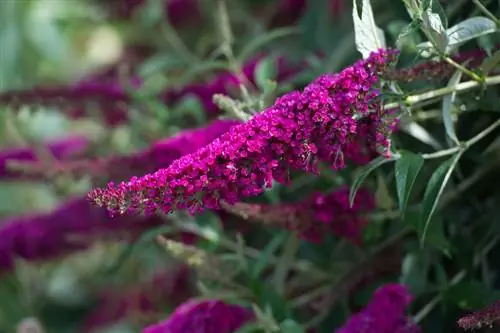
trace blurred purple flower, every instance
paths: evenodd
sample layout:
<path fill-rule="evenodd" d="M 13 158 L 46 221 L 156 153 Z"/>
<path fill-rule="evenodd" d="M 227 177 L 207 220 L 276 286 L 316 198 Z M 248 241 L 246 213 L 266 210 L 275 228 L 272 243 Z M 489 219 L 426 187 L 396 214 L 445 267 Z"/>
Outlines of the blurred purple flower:
<path fill-rule="evenodd" d="M 420 332 L 419 327 L 406 314 L 406 309 L 411 302 L 413 297 L 403 285 L 395 284 L 386 284 L 375 291 L 369 304 L 362 310 L 358 313 L 351 316 L 349 320 L 345 323 L 343 327 L 335 331 L 337 333 L 416 333 Z"/>
<path fill-rule="evenodd" d="M 172 313 L 168 319 L 157 324 L 146 327 L 142 333 L 233 333 L 253 318 L 252 312 L 242 306 L 229 304 L 219 300 L 200 300 L 194 299 L 188 301 L 180 306 Z"/>
<path fill-rule="evenodd" d="M 127 217 L 111 220 L 106 213 L 89 205 L 88 201 L 83 198 L 76 198 L 63 203 L 53 211 L 47 213 L 35 214 L 11 218 L 0 222 L 0 271 L 10 270 L 14 267 L 15 259 L 20 258 L 30 261 L 38 261 L 55 259 L 73 252 L 86 249 L 97 239 L 106 238 L 131 241 L 137 238 L 144 230 L 165 223 L 160 217 Z"/>
<path fill-rule="evenodd" d="M 32 164 L 38 164 L 42 163 L 34 148 L 11 148 L 1 151 L 0 152 L 0 180 L 7 179 L 18 179 L 25 176 L 23 172 L 15 170 L 8 165 L 13 162 L 20 162 Z M 56 161 L 66 161 L 71 160 L 71 158 L 82 154 L 89 147 L 89 141 L 85 137 L 79 136 L 75 136 L 67 138 L 49 141 L 43 145 L 43 149 L 47 150 Z"/>

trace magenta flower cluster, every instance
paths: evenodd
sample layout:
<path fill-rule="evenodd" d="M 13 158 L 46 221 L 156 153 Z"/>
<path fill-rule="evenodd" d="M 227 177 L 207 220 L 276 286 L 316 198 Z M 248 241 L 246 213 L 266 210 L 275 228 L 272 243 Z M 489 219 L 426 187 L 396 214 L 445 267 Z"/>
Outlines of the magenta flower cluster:
<path fill-rule="evenodd" d="M 163 333 L 167 332 L 172 333 L 233 333 L 249 321 L 253 319 L 253 313 L 249 310 L 241 306 L 226 303 L 220 300 L 204 300 L 192 299 L 178 307 L 170 316 L 167 320 L 145 328 L 142 333 Z"/>
<path fill-rule="evenodd" d="M 350 317 L 343 327 L 335 331 L 335 333 L 416 333 L 421 332 L 419 328 L 406 314 L 406 309 L 412 300 L 412 296 L 403 285 L 395 284 L 386 284 L 375 291 L 374 295 L 368 305 L 358 313 Z"/>
<path fill-rule="evenodd" d="M 357 244 L 361 243 L 363 230 L 369 220 L 366 214 L 375 208 L 375 198 L 369 190 L 363 188 L 359 190 L 351 207 L 349 201 L 349 188 L 345 186 L 329 194 L 315 193 L 309 198 L 301 202 L 293 204 L 289 203 L 272 205 L 239 203 L 232 205 L 223 205 L 224 209 L 244 218 L 268 225 L 272 225 L 282 227 L 298 233 L 301 237 L 313 242 L 319 242 L 325 237 L 333 234 L 338 237 L 345 238 Z"/>
<path fill-rule="evenodd" d="M 303 92 L 291 92 L 278 99 L 275 104 L 252 118 L 247 122 L 233 127 L 227 132 L 211 143 L 192 154 L 186 155 L 172 163 L 168 168 L 118 184 L 110 183 L 105 189 L 93 189 L 88 198 L 95 204 L 106 208 L 114 215 L 141 211 L 153 213 L 160 209 L 166 213 L 176 209 L 188 209 L 192 214 L 205 208 L 219 209 L 221 200 L 232 205 L 244 197 L 259 195 L 267 188 L 271 187 L 273 180 L 283 183 L 290 183 L 290 170 L 300 170 L 308 172 L 317 172 L 318 160 L 322 160 L 335 169 L 345 168 L 346 162 L 344 152 L 362 134 L 370 145 L 370 149 L 388 152 L 390 142 L 385 132 L 383 112 L 375 86 L 379 79 L 379 75 L 393 58 L 394 52 L 381 50 L 345 69 L 340 73 L 323 75 L 307 86 Z M 369 116 L 370 129 L 360 132 L 360 122 L 353 117 Z"/>

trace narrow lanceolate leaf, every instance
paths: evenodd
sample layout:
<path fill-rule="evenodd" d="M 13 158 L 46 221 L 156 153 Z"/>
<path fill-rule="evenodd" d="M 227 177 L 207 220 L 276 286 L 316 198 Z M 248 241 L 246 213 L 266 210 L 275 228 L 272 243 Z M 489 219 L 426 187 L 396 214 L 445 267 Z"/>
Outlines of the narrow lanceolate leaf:
<path fill-rule="evenodd" d="M 446 48 L 444 52 L 448 54 L 467 41 L 477 38 L 481 36 L 493 33 L 497 31 L 497 28 L 495 22 L 485 17 L 473 17 L 463 21 L 452 27 L 446 30 L 446 34 L 448 41 Z M 433 45 L 429 42 L 428 42 L 417 45 L 417 48 L 423 50 L 429 49 Z"/>
<path fill-rule="evenodd" d="M 349 199 L 350 201 L 350 205 L 352 206 L 356 194 L 358 190 L 361 186 L 368 175 L 380 166 L 386 163 L 394 160 L 396 158 L 386 158 L 381 156 L 373 160 L 362 169 L 358 176 L 353 183 L 350 190 L 350 195 Z"/>
<path fill-rule="evenodd" d="M 423 226 L 423 231 L 421 237 L 421 244 L 425 244 L 425 242 L 429 228 L 430 223 L 438 205 L 439 200 L 450 178 L 452 173 L 462 154 L 458 153 L 440 166 L 433 174 L 427 186 L 421 208 L 421 216 L 422 222 L 419 224 Z"/>
<path fill-rule="evenodd" d="M 370 0 L 362 0 L 362 5 L 361 16 L 358 10 L 357 1 L 353 0 L 353 16 L 356 48 L 362 54 L 363 58 L 367 58 L 371 52 L 375 51 L 381 48 L 385 48 L 386 44 L 384 34 L 382 30 L 376 26 Z"/>
<path fill-rule="evenodd" d="M 490 57 L 486 58 L 483 62 L 480 67 L 484 76 L 487 76 L 491 70 L 495 68 L 500 62 L 500 50 L 498 50 Z"/>
<path fill-rule="evenodd" d="M 447 52 L 449 52 L 455 48 L 468 41 L 476 38 L 480 36 L 492 33 L 497 31 L 496 23 L 490 19 L 485 17 L 478 17 L 480 16 L 467 19 L 461 22 L 447 30 L 449 41 Z"/>
<path fill-rule="evenodd" d="M 445 53 L 446 49 L 449 44 L 449 38 L 445 27 L 443 23 L 439 14 L 432 12 L 432 8 L 429 8 L 422 13 L 422 19 L 423 21 L 422 28 L 430 40 L 432 44 L 440 53 Z"/>
<path fill-rule="evenodd" d="M 451 113 L 451 110 L 456 97 L 456 93 L 455 91 L 450 94 L 445 96 L 442 103 L 442 115 L 445 128 L 446 132 L 450 139 L 454 141 L 458 146 L 459 142 L 455 130 Z M 463 73 L 461 70 L 457 70 L 453 75 L 448 83 L 448 87 L 455 87 L 459 83 Z"/>
<path fill-rule="evenodd" d="M 400 152 L 400 157 L 395 163 L 395 174 L 397 191 L 400 210 L 403 215 L 405 212 L 412 188 L 421 169 L 423 165 L 424 161 L 423 156 L 407 151 Z"/>

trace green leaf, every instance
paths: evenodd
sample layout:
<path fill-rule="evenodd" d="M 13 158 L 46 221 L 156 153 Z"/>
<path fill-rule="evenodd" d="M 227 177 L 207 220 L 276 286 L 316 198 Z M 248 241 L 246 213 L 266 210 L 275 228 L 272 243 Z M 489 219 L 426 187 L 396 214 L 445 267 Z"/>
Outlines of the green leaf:
<path fill-rule="evenodd" d="M 470 310 L 484 307 L 490 304 L 499 298 L 500 298 L 500 291 L 490 289 L 483 283 L 477 280 L 472 279 L 462 281 L 446 290 L 443 295 L 445 300 L 464 309 Z"/>
<path fill-rule="evenodd" d="M 500 61 L 500 50 L 497 50 L 493 55 L 489 57 L 484 60 L 480 67 L 484 76 L 487 76 L 489 72 L 497 66 Z"/>
<path fill-rule="evenodd" d="M 271 241 L 265 246 L 261 254 L 258 259 L 254 264 L 251 271 L 251 275 L 253 279 L 258 279 L 260 275 L 269 264 L 269 257 L 273 255 L 283 244 L 286 240 L 288 235 L 288 231 L 281 231 L 273 237 Z"/>
<path fill-rule="evenodd" d="M 350 205 L 352 206 L 356 194 L 359 189 L 368 175 L 376 169 L 382 165 L 389 162 L 394 160 L 394 158 L 386 158 L 381 156 L 369 162 L 370 163 L 363 167 L 360 173 L 353 183 L 350 190 L 350 197 L 349 195 Z"/>
<path fill-rule="evenodd" d="M 176 228 L 171 225 L 163 225 L 158 227 L 151 229 L 145 232 L 134 242 L 127 246 L 122 253 L 121 253 L 116 261 L 104 274 L 109 275 L 113 275 L 117 273 L 121 268 L 136 251 L 142 246 L 149 243 L 155 239 L 157 235 L 173 232 Z"/>
<path fill-rule="evenodd" d="M 439 200 L 450 178 L 452 173 L 462 154 L 459 153 L 454 156 L 442 164 L 433 174 L 427 186 L 424 196 L 421 209 L 421 224 L 423 227 L 421 238 L 421 245 L 425 243 L 430 223 L 438 205 Z"/>
<path fill-rule="evenodd" d="M 185 119 L 185 116 L 189 116 L 193 117 L 197 124 L 201 125 L 207 122 L 206 116 L 207 114 L 200 98 L 193 94 L 189 94 L 181 99 L 175 106 L 173 112 L 176 116 L 178 115 Z"/>
<path fill-rule="evenodd" d="M 258 323 L 253 322 L 251 323 L 246 324 L 240 328 L 236 331 L 233 333 L 253 333 L 260 332 L 262 331 L 261 327 L 262 326 Z"/>
<path fill-rule="evenodd" d="M 467 41 L 498 31 L 495 22 L 485 17 L 473 17 L 463 21 L 456 25 L 446 30 L 445 33 L 447 40 L 446 48 L 441 52 L 448 54 Z M 417 49 L 425 50 L 431 48 L 433 43 L 427 42 L 417 45 Z"/>
<path fill-rule="evenodd" d="M 260 89 L 264 92 L 268 92 L 270 86 L 269 82 L 275 79 L 277 73 L 276 64 L 276 59 L 273 57 L 267 57 L 261 60 L 257 65 L 255 71 L 255 80 L 258 87 Z"/>
<path fill-rule="evenodd" d="M 447 33 L 449 37 L 449 44 L 447 50 L 447 54 L 455 48 L 468 41 L 484 35 L 492 33 L 497 31 L 496 23 L 490 19 L 485 17 L 478 17 L 480 16 L 467 19 L 461 22 L 447 30 Z"/>
<path fill-rule="evenodd" d="M 440 53 L 445 53 L 446 49 L 449 44 L 449 38 L 447 34 L 446 29 L 443 23 L 439 14 L 433 12 L 431 8 L 429 8 L 422 13 L 422 23 L 421 27 L 429 38 L 431 43 Z"/>
<path fill-rule="evenodd" d="M 408 287 L 412 294 L 417 296 L 421 294 L 425 291 L 427 283 L 427 278 L 430 266 L 430 261 L 429 254 L 426 252 L 421 250 L 409 254 L 404 257 L 402 264 L 402 269 L 400 282 Z"/>
<path fill-rule="evenodd" d="M 304 333 L 306 332 L 304 328 L 299 324 L 293 320 L 291 319 L 287 319 L 280 323 L 281 332 L 284 333 Z"/>
<path fill-rule="evenodd" d="M 424 163 L 424 160 L 422 156 L 408 151 L 400 151 L 400 158 L 396 160 L 395 165 L 395 175 L 398 198 L 399 202 L 399 206 L 402 214 L 404 214 L 406 210 L 407 205 L 411 192 L 412 188 L 421 169 Z"/>
<path fill-rule="evenodd" d="M 451 112 L 452 106 L 455 100 L 456 96 L 456 91 L 454 91 L 450 94 L 444 96 L 442 104 L 442 115 L 445 128 L 447 134 L 451 140 L 453 140 L 455 144 L 459 145 L 459 141 L 456 135 L 452 117 Z M 453 75 L 450 80 L 447 86 L 451 88 L 456 86 L 459 83 L 463 73 L 461 70 L 457 70 Z"/>
<path fill-rule="evenodd" d="M 245 46 L 241 51 L 237 59 L 239 63 L 243 63 L 249 60 L 249 58 L 255 54 L 261 47 L 280 38 L 296 35 L 301 33 L 301 31 L 295 27 L 284 27 L 270 31 L 265 34 L 259 36 L 249 42 L 245 44 Z"/>
<path fill-rule="evenodd" d="M 385 48 L 386 44 L 384 34 L 382 30 L 376 26 L 370 0 L 362 0 L 362 9 L 360 14 L 358 10 L 357 0 L 353 0 L 353 12 L 352 14 L 354 23 L 355 41 L 357 49 L 363 56 L 363 58 L 367 58 L 371 53 L 381 48 Z"/>

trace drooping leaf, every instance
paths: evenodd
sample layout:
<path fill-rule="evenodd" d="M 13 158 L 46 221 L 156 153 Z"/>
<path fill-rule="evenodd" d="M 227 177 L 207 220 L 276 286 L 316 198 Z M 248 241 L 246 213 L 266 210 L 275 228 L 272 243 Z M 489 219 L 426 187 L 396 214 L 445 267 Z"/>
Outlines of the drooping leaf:
<path fill-rule="evenodd" d="M 442 104 L 442 115 L 445 128 L 448 137 L 452 140 L 458 145 L 459 143 L 455 130 L 451 113 L 452 106 L 456 97 L 456 92 L 454 91 L 450 94 L 444 96 Z M 463 73 L 461 70 L 457 70 L 453 75 L 450 80 L 448 84 L 449 88 L 455 87 L 459 83 Z"/>
<path fill-rule="evenodd" d="M 414 184 L 419 173 L 423 165 L 424 161 L 423 156 L 407 151 L 400 151 L 400 158 L 396 160 L 395 165 L 395 175 L 398 198 L 400 210 L 403 215 L 406 210 L 407 204 Z"/>
<path fill-rule="evenodd" d="M 386 158 L 381 156 L 373 160 L 362 169 L 358 176 L 353 183 L 350 190 L 350 197 L 349 195 L 350 205 L 352 206 L 356 194 L 366 178 L 369 174 L 380 166 L 386 163 L 390 162 L 394 160 L 394 158 Z"/>
<path fill-rule="evenodd" d="M 425 244 L 427 235 L 432 218 L 436 210 L 441 196 L 462 153 L 459 153 L 454 156 L 439 166 L 432 175 L 427 186 L 424 196 L 421 209 L 421 225 L 423 229 L 421 237 L 421 245 Z"/>
<path fill-rule="evenodd" d="M 363 58 L 367 58 L 371 53 L 381 48 L 385 48 L 386 44 L 384 34 L 382 30 L 376 26 L 370 0 L 363 0 L 362 5 L 361 16 L 358 10 L 357 0 L 353 0 L 353 16 L 355 35 L 355 42 L 358 51 L 362 54 Z"/>

